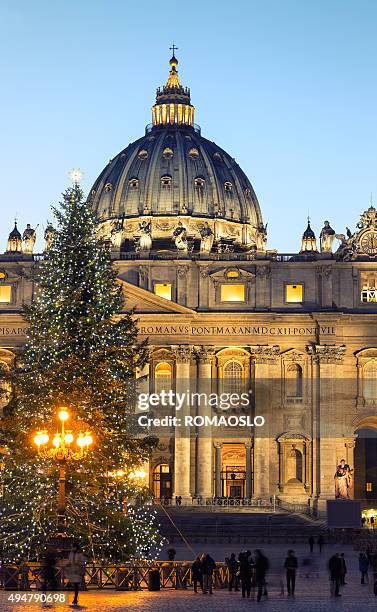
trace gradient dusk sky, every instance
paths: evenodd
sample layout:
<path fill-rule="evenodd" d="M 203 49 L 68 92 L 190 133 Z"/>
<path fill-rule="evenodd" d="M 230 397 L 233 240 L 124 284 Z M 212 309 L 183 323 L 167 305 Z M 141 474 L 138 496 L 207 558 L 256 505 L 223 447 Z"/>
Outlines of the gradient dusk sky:
<path fill-rule="evenodd" d="M 21 232 L 29 221 L 34 228 L 39 222 L 37 251 L 41 249 L 43 228 L 52 216 L 49 207 L 58 201 L 68 182 L 68 170 L 79 166 L 85 173 L 83 188 L 87 191 L 109 159 L 144 133 L 157 87 L 167 79 L 171 43 L 178 45 L 179 73 L 182 83 L 189 86 L 202 134 L 233 155 L 251 180 L 258 197 L 269 234 L 268 247 L 284 252 L 297 252 L 309 212 L 317 236 L 326 218 L 338 233 L 355 226 L 360 214 L 370 205 L 371 191 L 377 204 L 377 94 L 376 75 L 377 53 L 377 4 L 376 0 L 193 0 L 183 3 L 125 0 L 0 0 L 1 94 L 0 204 L 1 210 L 0 252 L 5 250 L 7 236 L 17 215 Z"/>

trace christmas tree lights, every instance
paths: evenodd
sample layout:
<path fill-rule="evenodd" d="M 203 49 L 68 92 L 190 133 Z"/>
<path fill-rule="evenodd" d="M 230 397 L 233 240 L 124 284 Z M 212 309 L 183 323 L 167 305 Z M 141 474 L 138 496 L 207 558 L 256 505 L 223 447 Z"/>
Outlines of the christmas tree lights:
<path fill-rule="evenodd" d="M 43 546 L 56 528 L 57 463 L 53 460 L 39 457 L 33 439 L 37 431 L 57 427 L 56 416 L 57 406 L 68 406 L 80 431 L 90 430 L 94 442 L 89 452 L 67 469 L 67 529 L 97 561 L 146 557 L 145 551 L 156 550 L 162 542 L 156 526 L 155 515 L 149 503 L 149 491 L 131 477 L 148 457 L 155 440 L 136 436 L 134 429 L 135 369 L 144 367 L 147 357 L 146 344 L 137 340 L 137 328 L 131 316 L 121 313 L 123 297 L 108 250 L 96 233 L 96 219 L 79 186 L 75 185 L 64 193 L 60 208 L 54 208 L 56 227 L 48 253 L 35 271 L 35 295 L 32 303 L 24 308 L 24 317 L 28 324 L 28 336 L 25 348 L 17 357 L 13 371 L 1 373 L 5 384 L 12 386 L 12 396 L 1 420 L 0 446 L 3 450 L 0 507 L 0 549 L 4 558 L 10 560 L 30 554 Z"/>

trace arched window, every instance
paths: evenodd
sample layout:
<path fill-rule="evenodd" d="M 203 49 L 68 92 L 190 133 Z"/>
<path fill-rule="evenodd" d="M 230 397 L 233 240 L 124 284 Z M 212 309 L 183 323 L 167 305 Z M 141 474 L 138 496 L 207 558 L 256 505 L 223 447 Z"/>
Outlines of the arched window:
<path fill-rule="evenodd" d="M 224 184 L 225 191 L 230 192 L 232 191 L 232 183 L 230 181 L 226 181 Z"/>
<path fill-rule="evenodd" d="M 161 184 L 162 188 L 170 188 L 172 183 L 172 177 L 167 175 L 168 176 L 165 176 L 161 177 Z"/>
<path fill-rule="evenodd" d="M 303 391 L 303 375 L 302 368 L 299 364 L 292 363 L 287 366 L 286 371 L 286 378 L 285 382 L 286 392 L 286 398 L 301 398 Z"/>
<path fill-rule="evenodd" d="M 166 147 L 163 151 L 163 157 L 167 159 L 172 158 L 173 156 L 173 151 L 170 147 Z"/>
<path fill-rule="evenodd" d="M 159 393 L 162 391 L 167 391 L 171 390 L 172 386 L 172 367 L 170 363 L 164 362 L 159 362 L 155 367 L 155 371 L 154 375 L 155 381 L 155 392 Z"/>
<path fill-rule="evenodd" d="M 194 179 L 194 186 L 198 189 L 203 189 L 205 184 L 205 180 L 203 178 L 199 177 L 198 177 Z"/>
<path fill-rule="evenodd" d="M 224 365 L 223 374 L 223 391 L 226 393 L 241 393 L 243 384 L 243 368 L 241 364 L 235 360 L 231 360 Z"/>
<path fill-rule="evenodd" d="M 365 400 L 377 400 L 377 361 L 373 360 L 368 362 L 364 365 L 363 372 L 363 394 Z"/>
<path fill-rule="evenodd" d="M 153 474 L 153 489 L 154 497 L 157 499 L 165 498 L 166 499 L 171 499 L 172 495 L 172 486 L 171 488 L 172 481 L 170 467 L 168 464 L 160 464 L 155 467 Z"/>
<path fill-rule="evenodd" d="M 137 178 L 133 178 L 129 180 L 128 184 L 130 189 L 138 189 L 139 185 L 139 180 Z"/>

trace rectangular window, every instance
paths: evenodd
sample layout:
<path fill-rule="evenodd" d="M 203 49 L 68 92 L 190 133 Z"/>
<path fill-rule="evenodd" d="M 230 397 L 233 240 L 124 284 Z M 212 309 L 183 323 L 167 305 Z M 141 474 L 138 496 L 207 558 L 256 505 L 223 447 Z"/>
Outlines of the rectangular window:
<path fill-rule="evenodd" d="M 361 293 L 361 303 L 377 303 L 377 273 L 364 272 L 366 273 L 361 273 L 360 277 Z"/>
<path fill-rule="evenodd" d="M 0 285 L 0 303 L 10 303 L 11 301 L 11 285 Z"/>
<path fill-rule="evenodd" d="M 172 300 L 172 285 L 169 283 L 158 283 L 154 285 L 154 290 L 155 294 L 168 300 Z"/>
<path fill-rule="evenodd" d="M 367 482 L 366 485 L 366 492 L 372 492 L 373 488 L 372 484 L 371 482 Z"/>
<path fill-rule="evenodd" d="M 220 289 L 220 298 L 221 302 L 245 302 L 245 284 L 221 284 Z"/>
<path fill-rule="evenodd" d="M 285 294 L 286 302 L 289 303 L 302 303 L 303 301 L 303 285 L 301 284 L 287 284 L 285 290 Z"/>

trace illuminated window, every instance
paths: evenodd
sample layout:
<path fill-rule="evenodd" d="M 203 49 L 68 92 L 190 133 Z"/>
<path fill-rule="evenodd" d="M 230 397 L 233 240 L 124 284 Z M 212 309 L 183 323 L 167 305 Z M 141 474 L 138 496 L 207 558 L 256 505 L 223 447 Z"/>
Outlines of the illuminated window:
<path fill-rule="evenodd" d="M 155 294 L 168 300 L 172 300 L 172 284 L 168 283 L 159 283 L 155 284 L 154 289 Z"/>
<path fill-rule="evenodd" d="M 155 370 L 155 392 L 159 394 L 162 390 L 167 391 L 171 390 L 172 386 L 172 367 L 169 363 L 161 362 L 156 365 Z"/>
<path fill-rule="evenodd" d="M 170 188 L 172 183 L 172 179 L 171 176 L 165 176 L 161 177 L 161 184 L 163 188 Z"/>
<path fill-rule="evenodd" d="M 286 285 L 286 302 L 289 303 L 302 303 L 303 301 L 303 285 L 301 284 L 290 284 Z"/>
<path fill-rule="evenodd" d="M 232 191 L 232 183 L 228 181 L 227 180 L 224 184 L 225 191 L 229 191 L 228 192 Z"/>
<path fill-rule="evenodd" d="M 239 273 L 238 270 L 228 270 L 226 274 L 227 278 L 237 278 L 239 277 Z"/>
<path fill-rule="evenodd" d="M 366 303 L 377 303 L 377 274 L 369 273 L 361 273 L 361 302 Z"/>
<path fill-rule="evenodd" d="M 222 284 L 220 287 L 220 300 L 223 302 L 245 302 L 245 284 Z"/>
<path fill-rule="evenodd" d="M 223 392 L 230 393 L 241 393 L 243 388 L 243 368 L 241 364 L 237 361 L 231 360 L 225 364 L 223 372 L 223 384 L 222 386 Z"/>
<path fill-rule="evenodd" d="M 367 482 L 366 485 L 366 492 L 372 492 L 373 490 L 373 486 L 371 482 Z"/>
<path fill-rule="evenodd" d="M 7 275 L 6 274 L 4 271 L 0 271 L 0 280 L 1 280 L 5 279 Z"/>
<path fill-rule="evenodd" d="M 11 285 L 0 285 L 0 303 L 10 303 L 11 301 Z"/>

